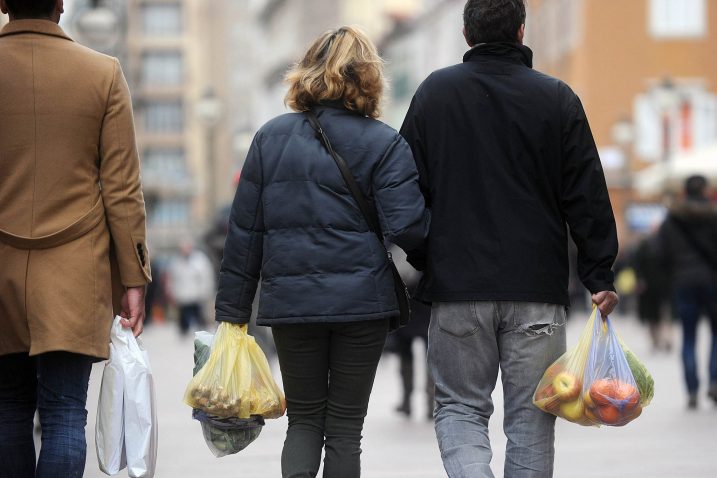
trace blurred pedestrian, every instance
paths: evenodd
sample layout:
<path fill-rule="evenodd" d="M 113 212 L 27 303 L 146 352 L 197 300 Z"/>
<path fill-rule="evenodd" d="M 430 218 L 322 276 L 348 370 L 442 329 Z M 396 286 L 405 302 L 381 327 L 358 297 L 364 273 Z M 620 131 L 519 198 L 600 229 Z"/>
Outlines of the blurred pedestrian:
<path fill-rule="evenodd" d="M 63 0 L 0 0 L 0 11 L 9 13 L 10 21 L 0 32 L 0 285 L 0 475 L 4 477 L 82 477 L 86 459 L 86 400 L 92 362 L 108 358 L 113 311 L 125 317 L 121 324 L 139 335 L 143 329 L 145 285 L 150 281 L 150 263 L 145 241 L 145 212 L 129 91 L 118 60 L 92 51 L 73 42 L 58 25 L 63 9 Z M 37 409 L 41 426 L 41 448 L 37 462 L 33 434 L 33 420 Z"/>
<path fill-rule="evenodd" d="M 411 298 L 411 318 L 408 324 L 394 332 L 389 339 L 392 343 L 392 349 L 399 357 L 399 374 L 401 386 L 401 400 L 395 411 L 407 417 L 412 416 L 412 396 L 414 391 L 416 366 L 413 348 L 413 344 L 417 340 L 427 348 L 428 340 L 428 331 L 431 310 L 431 306 Z M 428 370 L 426 370 L 424 394 L 426 409 L 426 418 L 432 421 L 434 408 L 434 384 Z M 414 288 L 409 285 L 409 291 Z"/>
<path fill-rule="evenodd" d="M 463 63 L 431 73 L 416 92 L 401 131 L 414 152 L 426 201 L 433 214 L 425 255 L 409 254 L 409 261 L 426 270 L 417 297 L 433 303 L 429 340 L 428 360 L 436 385 L 436 431 L 445 469 L 450 477 L 492 477 L 488 422 L 493 410 L 491 396 L 500 368 L 505 399 L 504 430 L 508 440 L 505 462 L 505 477 L 553 475 L 555 417 L 536 408 L 531 402 L 534 389 L 548 366 L 565 352 L 565 319 L 568 302 L 568 228 L 578 248 L 578 274 L 604 316 L 610 314 L 617 303 L 611 268 L 618 250 L 615 222 L 599 157 L 581 102 L 565 83 L 532 70 L 532 51 L 523 44 L 526 14 L 524 0 L 468 0 L 464 10 L 464 34 L 470 48 Z"/>
<path fill-rule="evenodd" d="M 665 269 L 660 250 L 656 232 L 647 235 L 640 240 L 632 255 L 632 264 L 637 277 L 637 309 L 639 320 L 647 325 L 651 340 L 653 350 L 669 352 L 672 348 L 671 325 L 671 290 L 670 275 Z"/>
<path fill-rule="evenodd" d="M 695 351 L 698 322 L 701 314 L 706 314 L 710 322 L 712 338 L 709 365 L 709 384 L 708 395 L 717 403 L 717 206 L 708 199 L 707 192 L 708 183 L 705 177 L 697 175 L 686 179 L 683 200 L 671 208 L 665 221 L 659 231 L 660 246 L 673 280 L 676 310 L 682 324 L 683 336 L 682 358 L 688 395 L 688 408 L 693 409 L 697 408 L 699 387 L 698 370 Z"/>
<path fill-rule="evenodd" d="M 352 478 L 360 476 L 361 434 L 377 366 L 383 350 L 391 318 L 399 314 L 393 278 L 383 246 L 368 226 L 333 157 L 316 135 L 324 132 L 336 152 L 344 158 L 363 195 L 371 198 L 387 240 L 407 250 L 421 246 L 428 231 L 429 216 L 418 186 L 418 175 L 408 145 L 395 130 L 376 120 L 379 115 L 384 84 L 382 61 L 366 34 L 348 26 L 322 34 L 287 75 L 289 90 L 285 101 L 296 113 L 282 115 L 268 122 L 256 134 L 244 165 L 231 214 L 216 303 L 216 319 L 223 322 L 248 323 L 259 277 L 262 281 L 257 324 L 272 327 L 287 401 L 288 429 L 281 460 L 283 477 L 316 477 L 324 448 L 324 478 Z M 310 118 L 319 120 L 321 127 L 314 130 Z"/>
<path fill-rule="evenodd" d="M 184 240 L 180 246 L 179 255 L 172 259 L 169 266 L 168 290 L 171 300 L 178 308 L 180 334 L 185 336 L 189 331 L 193 324 L 198 328 L 202 328 L 205 324 L 204 313 L 204 306 L 213 296 L 215 292 L 214 270 L 210 261 L 206 254 L 195 247 L 192 241 Z"/>
<path fill-rule="evenodd" d="M 217 274 L 219 271 L 223 254 L 224 245 L 228 230 L 229 217 L 231 205 L 218 208 L 211 222 L 210 229 L 204 234 L 203 242 L 209 258 Z"/>
<path fill-rule="evenodd" d="M 416 364 L 413 349 L 414 341 L 419 340 L 427 349 L 428 341 L 428 331 L 430 320 L 431 306 L 412 298 L 410 302 L 411 319 L 407 325 L 390 334 L 386 346 L 387 350 L 398 355 L 399 361 L 399 375 L 401 386 L 401 400 L 395 411 L 408 417 L 412 416 L 412 397 L 414 389 Z M 406 262 L 405 255 L 394 247 L 391 253 L 400 273 L 409 291 L 413 295 L 422 275 Z M 426 415 L 429 420 L 433 420 L 434 402 L 434 383 L 427 368 L 426 370 L 425 383 Z"/>
<path fill-rule="evenodd" d="M 144 323 L 145 327 L 152 324 L 154 318 L 153 315 L 153 309 L 158 301 L 160 293 L 160 286 L 161 282 L 160 278 L 161 274 L 157 270 L 157 265 L 154 260 L 149 271 L 154 279 L 146 288 L 144 309 L 145 311 L 145 319 Z"/>

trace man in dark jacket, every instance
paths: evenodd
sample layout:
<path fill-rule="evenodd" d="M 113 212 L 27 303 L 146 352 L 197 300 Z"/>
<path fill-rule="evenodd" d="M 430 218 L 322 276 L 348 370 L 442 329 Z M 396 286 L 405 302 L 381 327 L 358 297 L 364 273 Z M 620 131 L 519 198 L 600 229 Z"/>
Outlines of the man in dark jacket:
<path fill-rule="evenodd" d="M 545 369 L 565 351 L 565 315 L 568 304 L 568 228 L 578 248 L 578 273 L 605 317 L 617 303 L 611 268 L 618 250 L 616 227 L 600 160 L 580 101 L 565 83 L 532 70 L 532 51 L 523 45 L 525 10 L 524 0 L 469 0 L 464 9 L 464 34 L 471 49 L 465 54 L 463 63 L 432 73 L 417 90 L 401 131 L 412 149 L 419 169 L 422 190 L 432 210 L 432 221 L 426 250 L 409 258 L 413 264 L 426 269 L 418 297 L 433 304 L 429 343 L 429 362 L 436 385 L 436 430 L 444 465 L 450 477 L 491 477 L 488 421 L 493 409 L 491 396 L 500 367 L 505 399 L 505 431 L 508 441 L 505 463 L 505 477 L 551 476 L 553 468 L 554 417 L 532 406 L 532 394 Z"/>
<path fill-rule="evenodd" d="M 687 179 L 685 186 L 685 200 L 672 207 L 658 234 L 662 253 L 673 280 L 677 313 L 682 322 L 683 332 L 683 343 L 682 356 L 688 395 L 688 407 L 694 410 L 697 406 L 697 396 L 699 385 L 695 352 L 696 334 L 700 313 L 706 313 L 711 323 L 712 345 L 709 369 L 710 385 L 708 395 L 717 402 L 717 206 L 709 201 L 706 194 L 707 182 L 703 176 L 694 176 Z"/>

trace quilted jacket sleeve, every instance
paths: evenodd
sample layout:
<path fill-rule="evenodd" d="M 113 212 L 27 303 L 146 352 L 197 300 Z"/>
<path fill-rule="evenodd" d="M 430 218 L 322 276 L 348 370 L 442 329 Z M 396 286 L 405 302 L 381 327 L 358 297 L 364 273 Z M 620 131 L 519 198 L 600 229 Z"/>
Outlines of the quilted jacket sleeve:
<path fill-rule="evenodd" d="M 218 290 L 215 304 L 216 320 L 222 322 L 247 323 L 251 317 L 252 305 L 260 274 L 262 259 L 264 229 L 262 203 L 262 177 L 260 143 L 259 134 L 254 139 L 243 167 L 235 197 L 233 202 L 220 272 Z"/>
<path fill-rule="evenodd" d="M 377 209 L 382 230 L 387 240 L 397 245 L 408 252 L 422 247 L 428 233 L 430 218 L 430 212 L 425 206 L 425 202 L 419 187 L 419 177 L 411 151 L 405 140 L 397 134 L 395 139 L 389 147 L 373 173 L 373 186 Z"/>

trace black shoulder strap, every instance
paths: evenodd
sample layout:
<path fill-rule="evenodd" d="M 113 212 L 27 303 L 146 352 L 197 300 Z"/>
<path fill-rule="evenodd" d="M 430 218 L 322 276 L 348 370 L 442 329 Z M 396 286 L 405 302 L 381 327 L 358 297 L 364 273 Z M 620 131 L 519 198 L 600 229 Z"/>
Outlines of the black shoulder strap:
<path fill-rule="evenodd" d="M 376 236 L 387 255 L 390 270 L 392 274 L 399 311 L 399 315 L 389 320 L 389 329 L 394 330 L 407 324 L 410 318 L 410 296 L 390 253 L 386 248 L 380 226 L 376 209 L 371 207 L 363 192 L 358 185 L 352 173 L 343 158 L 334 150 L 315 113 L 310 110 L 306 112 L 310 124 L 315 131 L 316 135 L 335 161 L 348 188 L 359 208 L 370 229 Z"/>
<path fill-rule="evenodd" d="M 318 119 L 318 118 L 312 109 L 306 112 L 309 121 L 317 136 L 333 158 L 337 165 L 350 192 L 355 200 L 371 231 L 375 233 L 383 245 L 384 242 L 383 236 L 375 209 L 371 207 L 363 192 L 357 183 L 353 175 L 345 161 L 333 148 Z"/>
<path fill-rule="evenodd" d="M 673 223 L 682 236 L 690 245 L 694 251 L 714 269 L 717 269 L 717 261 L 713 255 L 709 254 L 709 251 L 693 236 L 684 223 L 684 222 L 673 215 L 671 218 Z"/>

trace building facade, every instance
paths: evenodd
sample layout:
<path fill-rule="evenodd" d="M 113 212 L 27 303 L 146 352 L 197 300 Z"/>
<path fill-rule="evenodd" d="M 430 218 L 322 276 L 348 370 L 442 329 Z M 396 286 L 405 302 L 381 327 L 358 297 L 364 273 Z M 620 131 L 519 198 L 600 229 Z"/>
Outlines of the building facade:
<path fill-rule="evenodd" d="M 390 84 L 387 106 L 384 113 L 384 120 L 396 129 L 400 127 L 413 95 L 420 83 L 433 71 L 461 62 L 468 47 L 462 34 L 462 14 L 465 0 L 427 0 L 420 5 L 415 15 L 396 22 L 393 30 L 383 37 L 380 43 L 381 54 L 386 61 L 386 69 Z"/>
<path fill-rule="evenodd" d="M 664 161 L 681 154 L 707 147 L 717 141 L 717 58 L 712 47 L 717 39 L 717 1 L 707 0 L 527 0 L 526 44 L 534 51 L 535 68 L 565 81 L 576 91 L 585 106 L 606 173 L 621 238 L 625 244 L 646 231 L 665 213 L 658 197 L 638 197 L 633 188 L 633 174 L 652 163 Z M 461 61 L 467 47 L 461 35 L 463 0 L 425 0 L 418 15 L 399 24 L 381 43 L 392 85 L 386 119 L 392 126 L 399 127 L 416 86 L 432 71 Z"/>
<path fill-rule="evenodd" d="M 127 70 L 135 102 L 135 114 L 142 165 L 143 184 L 147 201 L 149 233 L 156 249 L 172 251 L 182 240 L 197 238 L 210 225 L 231 192 L 232 182 L 228 165 L 231 161 L 231 125 L 228 99 L 230 95 L 227 56 L 231 46 L 228 41 L 231 16 L 226 14 L 232 6 L 230 0 L 128 0 Z"/>
<path fill-rule="evenodd" d="M 248 13 L 253 20 L 254 28 L 251 43 L 247 43 L 247 49 L 253 50 L 253 54 L 244 65 L 250 65 L 244 73 L 250 77 L 245 83 L 253 85 L 261 93 L 253 95 L 250 109 L 252 113 L 248 124 L 255 128 L 274 116 L 287 112 L 282 101 L 287 89 L 282 79 L 292 64 L 299 60 L 312 41 L 324 31 L 346 25 L 356 25 L 363 29 L 375 42 L 380 43 L 382 38 L 391 31 L 395 23 L 413 17 L 426 0 L 340 0 L 336 1 L 308 0 L 297 2 L 286 0 L 258 0 L 251 3 Z"/>
<path fill-rule="evenodd" d="M 142 167 L 142 176 L 147 212 L 149 242 L 155 253 L 171 253 L 182 241 L 198 238 L 210 224 L 232 187 L 230 175 L 223 166 L 230 155 L 230 128 L 227 121 L 225 99 L 229 96 L 226 60 L 221 57 L 229 51 L 227 26 L 230 20 L 223 10 L 231 0 L 103 0 L 96 2 L 85 0 L 75 0 L 71 5 L 70 16 L 64 23 L 78 40 L 95 49 L 120 58 L 133 96 L 136 132 Z M 94 32 L 103 32 L 106 37 L 109 30 L 116 30 L 117 41 L 109 48 Z M 109 22 L 107 12 L 113 12 L 118 21 Z"/>
<path fill-rule="evenodd" d="M 648 226 L 649 221 L 631 220 L 640 217 L 639 210 L 645 206 L 632 190 L 632 174 L 652 163 L 669 160 L 673 156 L 707 147 L 717 141 L 717 58 L 713 46 L 717 40 L 717 2 L 710 0 L 532 0 L 528 2 L 527 42 L 535 51 L 535 68 L 566 81 L 579 95 L 585 107 L 607 175 L 622 239 L 629 241 Z"/>

